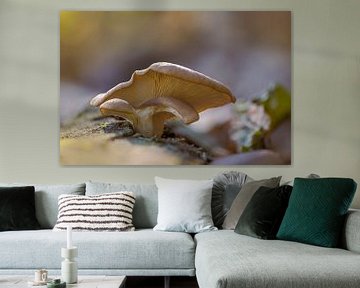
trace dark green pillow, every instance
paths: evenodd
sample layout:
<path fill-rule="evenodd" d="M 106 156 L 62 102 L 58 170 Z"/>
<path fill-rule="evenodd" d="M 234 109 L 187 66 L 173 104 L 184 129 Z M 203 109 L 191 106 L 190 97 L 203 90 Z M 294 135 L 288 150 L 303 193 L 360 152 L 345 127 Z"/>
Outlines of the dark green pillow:
<path fill-rule="evenodd" d="M 27 186 L 25 187 L 0 187 L 0 231 L 23 230 L 28 230 L 39 229 L 40 226 L 36 218 L 35 209 L 35 190 L 33 186 Z"/>
<path fill-rule="evenodd" d="M 288 185 L 274 188 L 264 187 L 260 187 L 255 193 L 247 205 L 238 222 L 235 229 L 236 233 L 262 239 L 274 239 L 277 233 L 286 210 L 292 189 L 292 187 Z"/>
<path fill-rule="evenodd" d="M 344 220 L 346 214 L 354 196 L 356 189 L 356 182 L 348 178 L 323 178 L 313 179 L 295 178 L 293 189 L 285 215 L 277 234 L 277 238 L 283 240 L 295 241 L 325 247 L 336 247 L 338 246 Z"/>

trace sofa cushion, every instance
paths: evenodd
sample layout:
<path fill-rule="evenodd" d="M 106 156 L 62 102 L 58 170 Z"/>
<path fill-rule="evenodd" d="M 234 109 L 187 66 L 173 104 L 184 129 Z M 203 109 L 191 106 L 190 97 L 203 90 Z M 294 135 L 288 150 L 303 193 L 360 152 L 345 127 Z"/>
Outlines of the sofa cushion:
<path fill-rule="evenodd" d="M 59 213 L 57 222 L 53 230 L 57 231 L 66 230 L 69 225 L 71 226 L 74 231 L 115 231 L 119 232 L 124 231 L 133 231 L 134 227 L 132 221 L 132 213 L 135 201 L 135 198 L 132 192 L 122 192 L 106 193 L 106 194 L 87 196 L 71 195 L 64 194 L 59 197 Z"/>
<path fill-rule="evenodd" d="M 13 184 L 5 183 L 0 183 L 0 186 L 35 186 L 35 201 L 36 215 L 37 219 L 40 224 L 41 228 L 46 229 L 53 228 L 56 223 L 58 214 L 58 196 L 62 194 L 85 195 L 85 183 L 77 184 L 65 184 L 55 185 L 21 184 L 17 183 Z"/>
<path fill-rule="evenodd" d="M 157 224 L 153 230 L 182 232 L 195 233 L 209 231 L 218 229 L 213 224 L 211 213 L 211 203 L 213 180 L 190 180 L 168 179 L 159 177 L 155 177 L 155 181 L 158 188 L 158 193 L 159 211 L 157 219 Z"/>
<path fill-rule="evenodd" d="M 152 228 L 156 225 L 157 221 L 158 207 L 158 197 L 157 188 L 155 184 L 138 184 L 114 183 L 92 182 L 86 182 L 86 195 L 96 195 L 106 193 L 122 191 L 130 191 L 134 193 L 136 200 L 133 212 L 133 223 L 136 229 L 148 228 Z"/>
<path fill-rule="evenodd" d="M 34 186 L 28 186 L 26 187 L 0 187 L 0 231 L 23 230 L 39 229 L 40 226 L 36 218 L 35 211 Z"/>
<path fill-rule="evenodd" d="M 197 278 L 200 288 L 261 288 L 265 287 L 288 288 L 303 288 L 307 287 L 316 288 L 336 288 L 340 287 L 345 288 L 357 287 L 360 282 L 359 265 L 360 261 L 360 254 L 341 249 L 319 247 L 295 242 L 275 240 L 264 240 L 237 234 L 229 230 L 221 230 L 212 232 L 197 234 L 195 240 L 197 246 L 196 250 L 195 265 Z"/>
<path fill-rule="evenodd" d="M 230 229 L 234 230 L 237 223 L 242 213 L 252 197 L 258 189 L 262 186 L 271 188 L 278 187 L 281 179 L 281 175 L 280 177 L 275 177 L 268 179 L 258 180 L 249 182 L 244 184 L 234 200 L 229 211 L 228 212 L 224 220 L 223 227 L 225 229 Z"/>
<path fill-rule="evenodd" d="M 214 179 L 214 184 L 212 190 L 212 201 L 211 205 L 214 224 L 217 228 L 221 228 L 225 218 L 233 202 L 240 190 L 243 184 L 252 180 L 247 174 L 241 172 L 235 171 L 230 171 L 218 174 Z"/>
<path fill-rule="evenodd" d="M 277 235 L 278 239 L 300 242 L 315 245 L 327 247 L 337 247 L 339 244 L 341 233 L 346 214 L 354 196 L 356 188 L 356 184 L 352 179 L 346 178 L 319 178 L 315 179 L 295 178 L 294 186 L 285 215 Z"/>
<path fill-rule="evenodd" d="M 194 261 L 195 245 L 191 236 L 185 233 L 152 231 L 152 229 L 147 229 L 130 232 L 72 232 L 73 245 L 78 247 L 78 255 L 77 260 L 79 270 L 112 269 L 134 269 L 138 270 L 145 269 L 149 270 L 154 269 L 194 269 Z M 62 259 L 60 253 L 62 247 L 66 247 L 66 231 L 57 232 L 50 230 L 37 230 L 31 231 L 1 232 L 0 240 L 0 269 L 28 269 L 35 270 L 44 267 L 49 270 L 54 269 L 60 269 Z"/>
<path fill-rule="evenodd" d="M 360 232 L 359 234 L 360 228 L 360 210 L 358 209 L 350 209 L 347 214 L 342 235 L 341 240 L 342 247 L 348 250 L 355 252 L 360 253 Z"/>
<path fill-rule="evenodd" d="M 253 196 L 242 214 L 238 222 L 234 231 L 237 233 L 263 239 L 275 239 L 277 233 L 286 210 L 292 189 L 292 186 L 286 185 L 274 188 L 260 187 Z"/>

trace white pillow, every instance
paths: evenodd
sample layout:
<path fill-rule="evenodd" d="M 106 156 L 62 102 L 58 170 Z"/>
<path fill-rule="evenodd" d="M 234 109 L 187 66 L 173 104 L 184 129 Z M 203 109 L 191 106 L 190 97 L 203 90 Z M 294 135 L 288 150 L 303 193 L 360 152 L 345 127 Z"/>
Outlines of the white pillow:
<path fill-rule="evenodd" d="M 213 180 L 204 180 L 200 181 L 194 180 L 184 180 L 166 179 L 158 177 L 155 177 L 155 182 L 158 189 L 158 211 L 157 224 L 154 228 L 154 230 L 183 232 L 194 233 L 217 230 L 213 222 L 211 212 L 211 204 Z"/>
<path fill-rule="evenodd" d="M 86 196 L 70 195 L 64 194 L 59 196 L 58 200 L 59 210 L 57 222 L 53 230 L 57 231 L 66 230 L 67 226 L 71 225 L 74 231 L 133 231 L 134 227 L 132 221 L 132 214 L 135 201 L 135 197 L 133 192 L 123 191 L 125 192 L 103 193 L 105 194 Z"/>

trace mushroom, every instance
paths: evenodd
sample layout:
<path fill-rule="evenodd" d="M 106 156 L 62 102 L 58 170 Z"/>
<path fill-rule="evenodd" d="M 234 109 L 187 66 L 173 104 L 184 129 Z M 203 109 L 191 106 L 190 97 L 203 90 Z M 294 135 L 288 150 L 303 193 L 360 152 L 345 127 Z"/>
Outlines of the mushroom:
<path fill-rule="evenodd" d="M 207 109 L 221 106 L 230 103 L 234 103 L 236 99 L 232 94 L 230 90 L 221 83 L 201 73 L 179 65 L 163 62 L 159 62 L 151 65 L 147 68 L 142 70 L 136 70 L 129 81 L 118 84 L 107 92 L 97 95 L 91 100 L 90 105 L 99 107 L 102 114 L 120 116 L 131 122 L 136 131 L 148 137 L 162 135 L 165 121 L 175 118 L 182 120 L 184 123 L 189 124 L 199 119 L 199 113 Z"/>
<path fill-rule="evenodd" d="M 182 101 L 171 97 L 157 97 L 149 100 L 136 109 L 124 100 L 115 98 L 107 101 L 100 105 L 100 110 L 103 115 L 110 115 L 119 116 L 129 121 L 133 126 L 135 131 L 147 137 L 156 136 L 161 136 L 163 132 L 165 120 L 166 121 L 173 118 L 177 118 L 183 121 L 184 123 L 189 124 L 198 120 L 199 119 L 199 115 L 193 107 Z"/>

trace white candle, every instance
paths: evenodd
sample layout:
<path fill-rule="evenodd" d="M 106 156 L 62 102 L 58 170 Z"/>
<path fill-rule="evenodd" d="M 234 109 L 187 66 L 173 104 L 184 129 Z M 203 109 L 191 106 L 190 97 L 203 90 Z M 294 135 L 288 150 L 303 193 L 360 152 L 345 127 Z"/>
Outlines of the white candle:
<path fill-rule="evenodd" d="M 68 249 L 72 248 L 72 226 L 68 225 L 70 226 L 67 226 L 67 247 Z"/>

